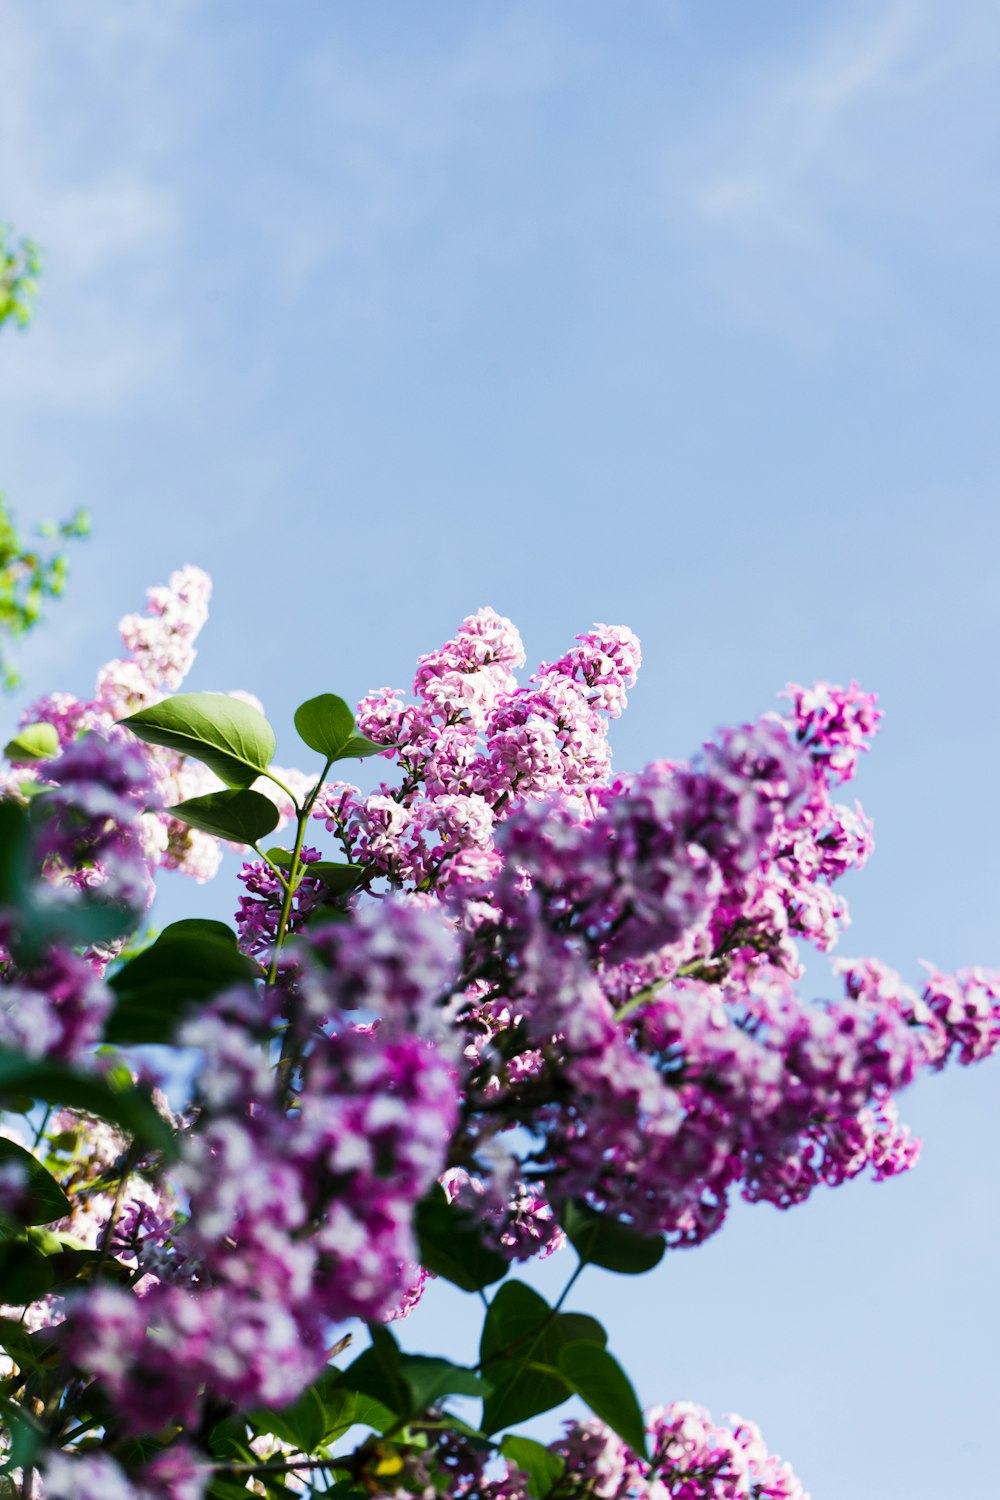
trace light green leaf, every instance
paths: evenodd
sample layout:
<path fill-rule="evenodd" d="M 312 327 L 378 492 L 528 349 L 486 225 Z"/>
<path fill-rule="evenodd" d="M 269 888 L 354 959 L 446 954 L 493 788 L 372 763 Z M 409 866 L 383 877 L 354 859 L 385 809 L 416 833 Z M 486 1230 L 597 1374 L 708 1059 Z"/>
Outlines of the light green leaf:
<path fill-rule="evenodd" d="M 532 1439 L 509 1433 L 500 1444 L 500 1452 L 515 1466 L 527 1475 L 529 1493 L 535 1500 L 542 1500 L 565 1473 L 565 1462 L 562 1457 Z"/>
<path fill-rule="evenodd" d="M 18 763 L 32 762 L 51 758 L 57 755 L 60 747 L 58 733 L 53 725 L 43 721 L 24 726 L 6 745 L 3 753 L 8 760 Z"/>
<path fill-rule="evenodd" d="M 294 713 L 295 728 L 304 742 L 331 762 L 352 758 L 362 758 L 383 752 L 386 747 L 376 744 L 356 731 L 353 715 L 345 700 L 333 694 L 324 694 L 306 701 Z"/>
<path fill-rule="evenodd" d="M 275 737 L 271 726 L 258 710 L 240 700 L 219 693 L 193 693 L 174 696 L 119 721 L 145 742 L 179 751 L 204 763 L 229 787 L 240 789 L 249 787 L 269 766 L 275 750 Z"/>
<path fill-rule="evenodd" d="M 339 759 L 344 746 L 355 732 L 354 716 L 346 701 L 335 694 L 326 693 L 306 701 L 295 711 L 294 721 L 297 732 L 307 746 L 330 760 Z"/>

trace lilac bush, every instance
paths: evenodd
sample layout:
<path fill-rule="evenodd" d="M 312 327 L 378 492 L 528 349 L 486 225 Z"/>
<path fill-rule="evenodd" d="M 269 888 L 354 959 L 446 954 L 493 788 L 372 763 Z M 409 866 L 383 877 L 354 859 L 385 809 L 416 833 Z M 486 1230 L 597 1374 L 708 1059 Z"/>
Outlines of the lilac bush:
<path fill-rule="evenodd" d="M 872 854 L 872 827 L 858 804 L 838 800 L 879 726 L 876 699 L 856 686 L 789 687 L 784 709 L 720 731 L 688 762 L 657 761 L 634 774 L 612 774 L 608 734 L 640 670 L 640 645 L 629 629 L 599 624 L 522 683 L 525 651 L 511 622 L 484 608 L 418 662 L 411 695 L 383 687 L 352 710 L 332 692 L 308 700 L 294 716 L 310 771 L 274 766 L 275 734 L 251 694 L 181 693 L 208 610 L 209 579 L 188 566 L 122 622 L 123 655 L 99 670 L 91 700 L 51 692 L 32 706 L 10 744 L 0 786 L 3 860 L 0 929 L 0 1254 L 3 1272 L 0 1492 L 56 1500 L 221 1500 L 240 1495 L 428 1496 L 609 1500 L 807 1500 L 801 1483 L 748 1423 L 679 1400 L 644 1414 L 599 1322 L 563 1303 L 588 1263 L 634 1275 L 720 1231 L 734 1196 L 787 1208 L 865 1171 L 879 1181 L 912 1168 L 919 1146 L 897 1115 L 897 1095 L 923 1071 L 982 1060 L 1000 1045 L 1000 974 L 969 968 L 912 987 L 875 958 L 839 962 L 839 993 L 815 1001 L 801 994 L 803 944 L 828 953 L 848 920 L 838 881 Z M 403 1353 L 392 1331 L 436 1276 L 456 1284 L 483 1317 L 477 1364 Z M 243 854 L 233 926 L 193 916 L 153 935 L 146 921 L 159 868 L 212 879 L 227 845 Z M 517 1429 L 576 1395 L 593 1413 L 546 1446 Z M 567 1258 L 566 1292 L 552 1307 L 514 1269 L 552 1254 Z M 372 790 L 337 777 L 343 761 L 376 766 Z M 455 1415 L 455 1397 L 481 1401 L 475 1422 Z"/>

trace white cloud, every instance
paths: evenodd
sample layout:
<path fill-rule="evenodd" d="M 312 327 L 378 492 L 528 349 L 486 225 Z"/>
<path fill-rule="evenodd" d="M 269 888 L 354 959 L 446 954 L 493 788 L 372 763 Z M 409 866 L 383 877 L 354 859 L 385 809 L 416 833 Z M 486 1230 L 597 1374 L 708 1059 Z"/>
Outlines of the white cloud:
<path fill-rule="evenodd" d="M 743 70 L 735 100 L 710 99 L 713 121 L 695 132 L 694 143 L 671 156 L 670 210 L 676 224 L 694 238 L 708 275 L 740 310 L 810 339 L 855 308 L 867 312 L 886 295 L 897 270 L 901 240 L 913 251 L 941 248 L 978 255 L 991 253 L 1000 206 L 992 163 L 1000 138 L 995 106 L 1000 13 L 992 0 L 894 0 L 879 7 L 848 5 L 831 25 L 829 8 L 819 12 L 810 43 L 797 56 L 782 54 Z"/>
<path fill-rule="evenodd" d="M 85 406 L 117 404 L 162 372 L 177 351 L 178 327 L 165 313 L 165 287 L 180 225 L 179 202 L 164 170 L 164 157 L 182 108 L 174 90 L 165 85 L 178 45 L 180 23 L 190 7 L 183 3 L 166 7 L 115 0 L 84 8 L 66 0 L 39 9 L 23 0 L 8 0 L 0 12 L 0 217 L 40 242 L 47 252 L 42 312 L 27 342 L 5 340 L 0 367 L 0 391 L 7 401 L 41 396 Z"/>

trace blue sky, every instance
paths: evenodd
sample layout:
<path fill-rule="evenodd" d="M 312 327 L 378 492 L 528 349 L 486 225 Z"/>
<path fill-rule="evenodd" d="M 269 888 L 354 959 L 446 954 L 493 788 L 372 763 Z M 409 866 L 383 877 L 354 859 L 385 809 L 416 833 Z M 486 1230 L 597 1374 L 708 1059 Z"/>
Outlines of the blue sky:
<path fill-rule="evenodd" d="M 689 753 L 715 725 L 767 709 L 787 680 L 856 679 L 881 693 L 886 726 L 856 786 L 876 822 L 876 860 L 847 890 L 855 919 L 842 953 L 878 954 L 917 980 L 917 962 L 1000 964 L 1000 803 L 996 790 L 1000 429 L 997 424 L 1000 14 L 990 0 L 868 0 L 863 4 L 670 0 L 341 4 L 114 0 L 0 0 L 0 212 L 48 250 L 44 298 L 31 336 L 0 341 L 0 481 L 23 519 L 93 510 L 95 539 L 77 551 L 69 599 L 21 655 L 31 688 L 85 690 L 115 645 L 115 620 L 176 565 L 197 561 L 216 578 L 215 605 L 191 686 L 252 689 L 263 698 L 291 760 L 291 709 L 308 694 L 407 682 L 414 659 L 485 602 L 516 619 L 532 660 L 551 657 L 594 619 L 632 624 L 646 658 L 630 712 L 614 731 L 618 765 Z M 911 1177 L 877 1188 L 854 1183 L 793 1213 L 746 1209 L 712 1244 L 632 1284 L 596 1273 L 583 1286 L 649 1403 L 684 1396 L 755 1418 L 821 1500 L 991 1492 L 996 1399 L 999 1064 L 921 1085 L 904 1103 L 927 1148 Z M 203 893 L 215 913 L 232 909 L 233 885 Z M 166 913 L 198 899 L 187 887 L 165 893 Z"/>

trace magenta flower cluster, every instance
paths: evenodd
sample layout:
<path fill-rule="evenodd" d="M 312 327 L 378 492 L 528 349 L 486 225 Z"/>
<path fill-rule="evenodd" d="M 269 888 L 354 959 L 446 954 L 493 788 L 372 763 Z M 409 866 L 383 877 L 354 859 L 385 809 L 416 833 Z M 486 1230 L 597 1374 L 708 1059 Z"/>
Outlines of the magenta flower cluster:
<path fill-rule="evenodd" d="M 235 944 L 211 937 L 232 978 L 196 1005 L 165 969 L 181 1009 L 172 1039 L 195 1082 L 183 1116 L 168 1115 L 178 1143 L 174 1162 L 129 1149 L 128 1139 L 64 1110 L 48 1133 L 49 1161 L 72 1196 L 66 1243 L 98 1267 L 68 1292 L 32 1299 L 25 1326 L 52 1330 L 69 1391 L 92 1391 L 111 1453 L 52 1446 L 37 1464 L 45 1496 L 201 1500 L 216 1472 L 202 1439 L 214 1420 L 292 1404 L 322 1372 L 349 1319 L 393 1323 L 415 1308 L 428 1279 L 416 1225 L 428 1202 L 447 1210 L 501 1268 L 562 1250 L 573 1210 L 679 1246 L 697 1246 L 722 1226 L 733 1195 L 785 1208 L 867 1171 L 879 1181 L 912 1167 L 919 1147 L 897 1115 L 897 1097 L 921 1072 L 982 1060 L 1000 1047 L 1000 972 L 930 973 L 919 992 L 875 959 L 840 961 L 835 995 L 804 999 L 800 945 L 832 951 L 849 917 L 838 883 L 872 855 L 872 827 L 859 805 L 836 800 L 880 723 L 874 698 L 855 686 L 789 687 L 789 711 L 719 731 L 695 757 L 613 776 L 607 730 L 637 679 L 641 651 L 630 630 L 599 624 L 519 686 L 525 651 L 511 622 L 484 608 L 418 664 L 411 698 L 384 688 L 361 701 L 356 722 L 385 777 L 371 789 L 282 770 L 272 800 L 298 823 L 296 849 L 243 864 Z M 140 921 L 159 866 L 207 878 L 218 865 L 222 844 L 167 809 L 222 785 L 191 755 L 135 743 L 115 721 L 182 685 L 207 608 L 208 579 L 189 567 L 121 625 L 127 655 L 103 668 L 90 703 L 50 694 L 26 716 L 57 728 L 59 756 L 5 772 L 4 796 L 32 804 L 40 909 L 58 914 L 96 899 Z M 742 1420 L 720 1427 L 700 1407 L 678 1402 L 650 1413 L 648 1458 L 598 1421 L 574 1425 L 551 1450 L 563 1466 L 559 1495 L 662 1500 L 807 1500 L 799 1482 Z M 118 943 L 48 941 L 22 955 L 9 917 L 0 971 L 0 1047 L 103 1074 L 111 1064 L 95 1054 L 115 1013 Z M 499 1479 L 488 1452 L 443 1424 L 435 1479 L 419 1454 L 400 1459 L 401 1492 L 520 1498 L 528 1481 L 513 1460 Z M 24 1171 L 0 1166 L 5 1214 L 27 1203 Z M 309 815 L 333 840 L 329 851 L 302 845 Z M 376 1472 L 359 1468 L 361 1492 L 379 1493 Z M 339 887 L 329 872 L 337 855 L 350 864 Z"/>

